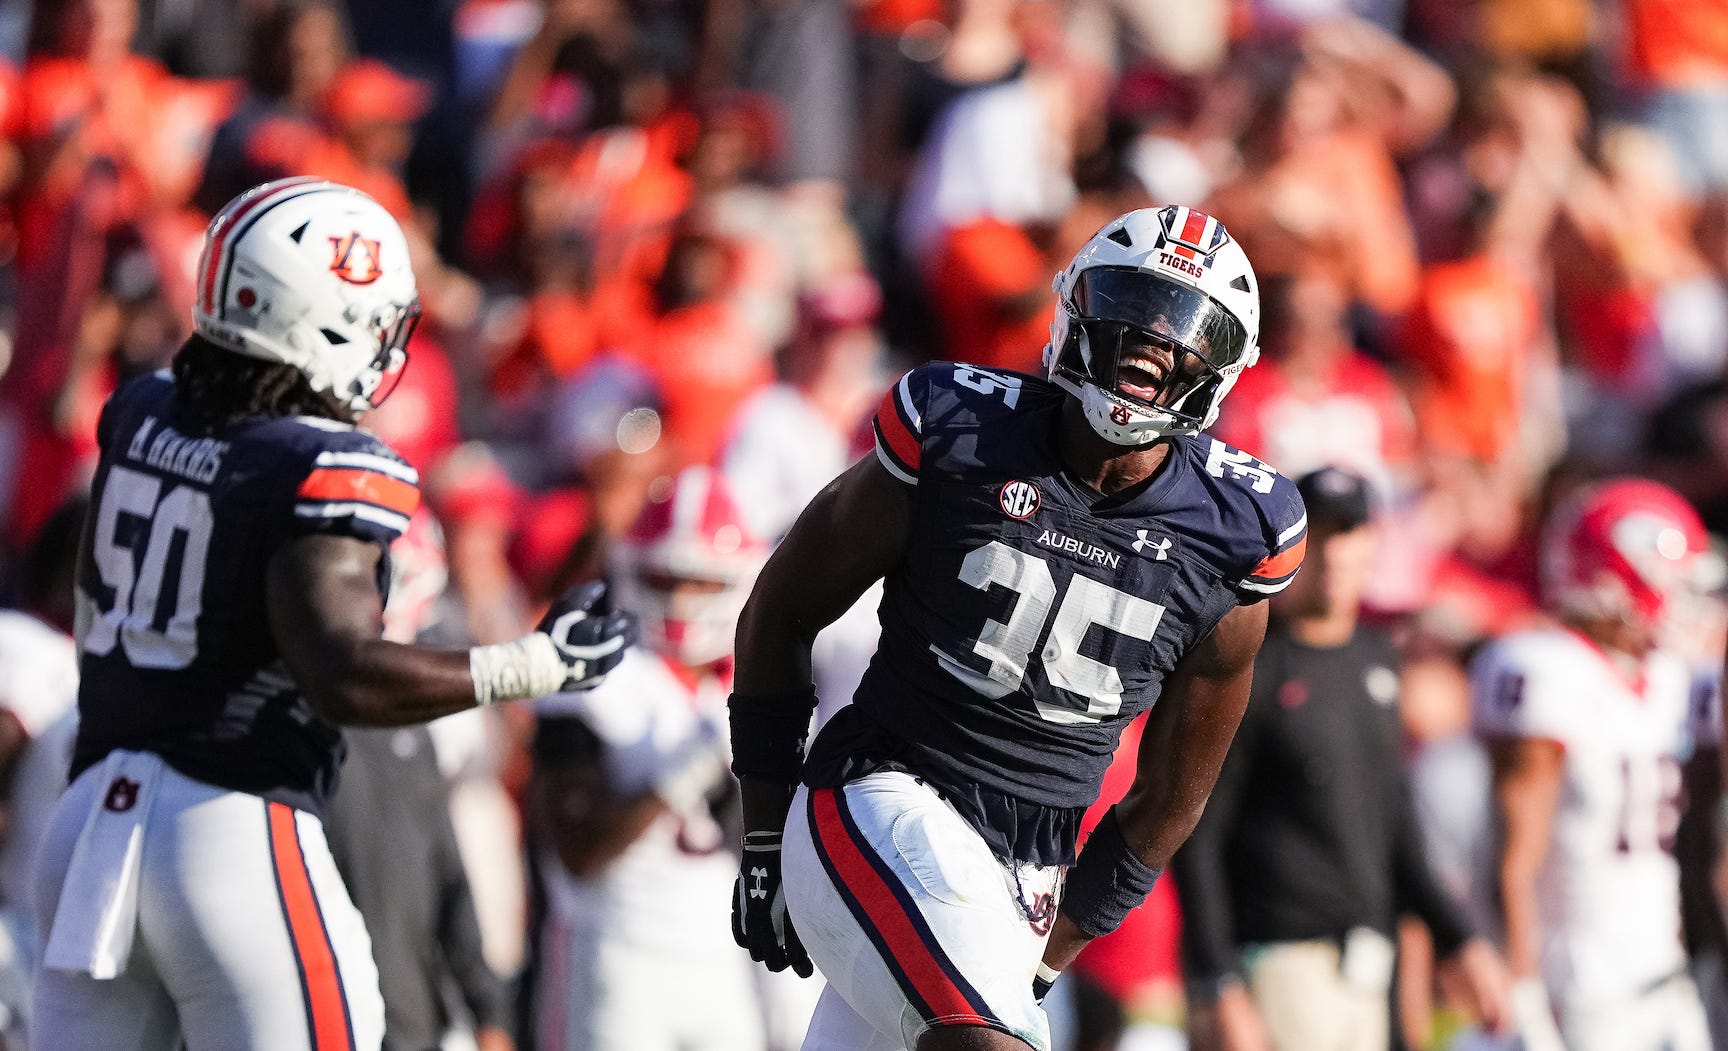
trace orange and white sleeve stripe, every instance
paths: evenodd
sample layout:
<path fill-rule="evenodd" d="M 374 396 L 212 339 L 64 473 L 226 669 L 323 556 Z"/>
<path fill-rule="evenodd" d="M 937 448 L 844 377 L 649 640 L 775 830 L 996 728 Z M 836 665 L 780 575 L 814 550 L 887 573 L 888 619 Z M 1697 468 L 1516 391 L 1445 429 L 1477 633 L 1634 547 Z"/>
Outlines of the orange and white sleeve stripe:
<path fill-rule="evenodd" d="M 330 519 L 350 517 L 374 524 L 399 534 L 407 529 L 409 521 L 419 506 L 418 475 L 413 468 L 387 457 L 364 452 L 324 451 L 317 456 L 312 470 L 297 489 L 294 512 L 297 517 Z"/>
<path fill-rule="evenodd" d="M 1277 539 L 1275 550 L 1264 558 L 1240 584 L 1243 589 L 1266 595 L 1276 594 L 1287 588 L 1300 566 L 1306 551 L 1307 519 L 1305 513 L 1298 521 L 1284 531 Z"/>
<path fill-rule="evenodd" d="M 909 382 L 909 372 L 884 395 L 874 418 L 875 445 L 877 457 L 886 469 L 897 478 L 910 485 L 917 485 L 921 459 L 921 418 L 912 401 Z"/>

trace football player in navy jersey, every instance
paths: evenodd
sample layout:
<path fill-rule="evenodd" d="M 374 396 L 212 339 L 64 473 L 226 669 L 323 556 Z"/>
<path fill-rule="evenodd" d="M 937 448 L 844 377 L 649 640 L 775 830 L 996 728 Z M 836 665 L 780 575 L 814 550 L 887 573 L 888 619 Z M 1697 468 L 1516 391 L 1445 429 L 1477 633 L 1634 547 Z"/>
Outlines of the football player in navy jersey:
<path fill-rule="evenodd" d="M 209 1051 L 321 1051 L 380 1047 L 384 1013 L 366 931 L 334 868 L 319 817 L 341 759 L 340 724 L 398 726 L 493 702 L 594 686 L 620 658 L 635 629 L 630 617 L 597 609 L 598 587 L 565 597 L 535 632 L 510 643 L 445 653 L 381 640 L 388 548 L 418 505 L 416 472 L 353 422 L 387 395 L 402 370 L 419 309 L 405 238 L 390 214 L 361 192 L 317 179 L 270 182 L 235 199 L 210 224 L 198 274 L 195 331 L 166 372 L 132 381 L 110 398 L 97 425 L 101 452 L 76 580 L 81 715 L 69 786 L 42 841 L 36 895 L 43 961 L 34 996 L 33 1045 L 63 1051 L 116 1048 Z"/>
<path fill-rule="evenodd" d="M 811 503 L 766 567 L 740 621 L 732 726 L 735 766 L 745 790 L 744 857 L 733 904 L 735 937 L 772 970 L 820 968 L 828 982 L 804 1051 L 1049 1050 L 1041 995 L 1088 941 L 1111 931 L 1143 897 L 1198 819 L 1243 711 L 1270 595 L 1287 585 L 1301 562 L 1307 522 L 1295 487 L 1263 463 L 1203 434 L 1235 380 L 1257 358 L 1258 296 L 1249 260 L 1216 219 L 1185 207 L 1135 210 L 1104 226 L 1055 280 L 1059 300 L 1042 378 L 937 361 L 906 374 L 878 408 L 876 453 L 847 470 Z M 808 749 L 811 639 L 880 577 L 882 640 L 851 706 L 839 711 Z M 1150 707 L 1135 786 L 1077 852 L 1076 833 L 1126 723 Z"/>

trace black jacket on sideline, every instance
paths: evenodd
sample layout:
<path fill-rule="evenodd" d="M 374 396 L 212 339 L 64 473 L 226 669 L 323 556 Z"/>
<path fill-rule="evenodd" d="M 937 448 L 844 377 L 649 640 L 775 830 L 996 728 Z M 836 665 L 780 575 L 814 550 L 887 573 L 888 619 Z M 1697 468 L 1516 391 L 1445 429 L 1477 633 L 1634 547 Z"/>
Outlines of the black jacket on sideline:
<path fill-rule="evenodd" d="M 1342 938 L 1353 927 L 1366 926 L 1393 937 L 1398 916 L 1410 912 L 1429 925 L 1442 958 L 1458 948 L 1471 935 L 1461 912 L 1431 874 L 1402 764 L 1396 652 L 1382 632 L 1362 626 L 1345 646 L 1322 650 L 1295 641 L 1274 621 L 1257 659 L 1249 706 L 1200 824 L 1172 863 L 1183 914 L 1183 964 L 1189 980 L 1205 984 L 1239 973 L 1239 947 L 1248 943 Z"/>
<path fill-rule="evenodd" d="M 438 1047 L 453 1018 L 452 1000 L 462 1003 L 477 1026 L 509 1026 L 507 990 L 483 959 L 475 906 L 449 814 L 449 794 L 434 754 L 432 739 L 424 726 L 398 729 L 345 729 L 348 753 L 327 817 L 327 832 L 337 865 L 370 934 L 385 1006 L 386 1032 L 382 1051 L 429 1051 Z"/>

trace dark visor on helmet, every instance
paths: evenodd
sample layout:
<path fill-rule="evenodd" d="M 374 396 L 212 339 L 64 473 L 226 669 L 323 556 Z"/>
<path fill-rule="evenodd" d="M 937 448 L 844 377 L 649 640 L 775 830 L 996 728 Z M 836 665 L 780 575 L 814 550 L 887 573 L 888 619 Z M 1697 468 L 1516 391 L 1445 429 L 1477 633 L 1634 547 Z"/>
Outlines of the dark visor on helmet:
<path fill-rule="evenodd" d="M 1134 328 L 1170 341 L 1192 352 L 1216 369 L 1238 362 L 1247 348 L 1247 335 L 1241 322 L 1209 296 L 1197 290 L 1137 268 L 1096 267 L 1083 272 L 1076 279 L 1070 304 L 1078 319 L 1108 321 Z"/>
<path fill-rule="evenodd" d="M 1071 325 L 1069 337 L 1058 356 L 1057 367 L 1078 381 L 1095 383 L 1118 398 L 1162 410 L 1197 427 L 1203 423 L 1214 392 L 1223 378 L 1219 370 L 1198 354 L 1165 337 L 1149 335 L 1137 326 L 1113 321 L 1077 320 Z M 1121 360 L 1143 351 L 1155 358 L 1161 356 L 1165 370 L 1154 398 L 1146 399 L 1123 391 L 1117 381 Z"/>

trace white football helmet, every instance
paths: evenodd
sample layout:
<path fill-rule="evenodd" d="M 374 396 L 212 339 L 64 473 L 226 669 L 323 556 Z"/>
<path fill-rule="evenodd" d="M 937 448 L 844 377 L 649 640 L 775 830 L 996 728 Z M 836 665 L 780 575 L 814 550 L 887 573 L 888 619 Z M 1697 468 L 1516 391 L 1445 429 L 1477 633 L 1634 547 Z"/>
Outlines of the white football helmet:
<path fill-rule="evenodd" d="M 628 533 L 612 548 L 610 573 L 618 606 L 639 615 L 645 646 L 664 657 L 695 669 L 731 655 L 738 617 L 768 551 L 749 531 L 721 474 L 700 465 L 680 472 L 665 492 L 652 497 Z"/>
<path fill-rule="evenodd" d="M 312 177 L 278 180 L 251 189 L 226 205 L 208 227 L 197 274 L 195 330 L 210 342 L 245 356 L 291 365 L 303 372 L 313 389 L 327 393 L 358 416 L 384 401 L 407 363 L 406 345 L 418 321 L 420 308 L 406 240 L 394 218 L 370 197 L 352 188 Z"/>
<path fill-rule="evenodd" d="M 1245 253 L 1217 219 L 1187 207 L 1172 205 L 1132 211 L 1103 226 L 1054 280 L 1058 301 L 1043 362 L 1049 379 L 1079 399 L 1089 424 L 1108 442 L 1125 446 L 1145 445 L 1165 437 L 1196 433 L 1215 421 L 1222 400 L 1244 370 L 1258 360 L 1259 309 L 1257 281 Z"/>

